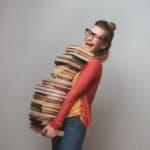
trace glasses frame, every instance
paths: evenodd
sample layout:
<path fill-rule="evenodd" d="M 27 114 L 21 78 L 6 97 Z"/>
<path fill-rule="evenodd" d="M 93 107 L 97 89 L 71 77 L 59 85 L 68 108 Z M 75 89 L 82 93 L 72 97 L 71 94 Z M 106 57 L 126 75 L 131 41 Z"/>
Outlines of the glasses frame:
<path fill-rule="evenodd" d="M 89 37 L 90 36 L 94 37 L 93 38 L 93 40 L 97 41 L 101 41 L 105 42 L 106 41 L 105 37 L 100 36 L 93 32 L 88 28 L 85 28 L 85 36 Z"/>

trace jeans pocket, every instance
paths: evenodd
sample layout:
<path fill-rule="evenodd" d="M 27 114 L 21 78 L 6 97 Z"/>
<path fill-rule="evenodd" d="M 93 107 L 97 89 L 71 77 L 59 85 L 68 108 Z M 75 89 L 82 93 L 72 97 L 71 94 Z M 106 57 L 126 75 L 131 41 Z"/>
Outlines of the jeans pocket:
<path fill-rule="evenodd" d="M 82 122 L 81 121 L 79 116 L 74 117 L 68 118 L 67 119 L 65 123 L 66 128 L 74 129 L 75 128 L 84 128 L 84 126 Z"/>
<path fill-rule="evenodd" d="M 75 121 L 74 122 L 74 127 L 79 128 L 84 128 L 84 126 L 80 119 L 80 117 L 77 117 Z"/>

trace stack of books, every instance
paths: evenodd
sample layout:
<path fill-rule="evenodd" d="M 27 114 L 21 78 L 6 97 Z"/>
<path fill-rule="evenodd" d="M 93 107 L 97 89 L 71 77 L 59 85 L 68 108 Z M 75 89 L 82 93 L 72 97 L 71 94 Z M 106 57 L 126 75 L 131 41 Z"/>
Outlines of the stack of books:
<path fill-rule="evenodd" d="M 49 75 L 45 78 L 40 83 L 35 86 L 35 90 L 31 102 L 30 110 L 29 111 L 30 127 L 36 131 L 41 131 L 51 120 L 55 118 L 65 98 L 65 97 L 71 88 L 73 79 L 75 76 L 88 61 L 94 57 L 93 54 L 82 48 L 78 46 L 74 45 L 68 45 L 66 49 L 65 53 L 62 54 L 55 59 L 54 63 L 55 65 L 53 69 Z"/>

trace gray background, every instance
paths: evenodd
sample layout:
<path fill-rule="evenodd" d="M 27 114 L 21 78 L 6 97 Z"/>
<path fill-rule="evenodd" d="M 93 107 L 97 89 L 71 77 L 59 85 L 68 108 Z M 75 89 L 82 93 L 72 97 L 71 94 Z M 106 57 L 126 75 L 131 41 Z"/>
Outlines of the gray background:
<path fill-rule="evenodd" d="M 47 0 L 0 0 L 0 90 L 0 150 L 50 150 L 50 140 L 41 136 L 33 132 L 29 129 L 28 112 L 31 99 L 35 85 L 52 69 L 54 58 L 65 50 L 67 44 L 72 43 L 81 45 L 83 34 L 85 27 L 91 26 L 95 20 L 100 19 L 113 20 L 117 25 L 116 35 L 111 50 L 111 54 L 108 61 L 104 65 L 104 71 L 102 80 L 93 105 L 93 123 L 88 132 L 84 146 L 84 150 L 146 150 L 150 149 L 150 94 L 149 89 L 150 77 L 150 47 L 149 43 L 150 29 L 150 21 L 148 15 L 150 12 L 149 8 L 150 4 L 149 0 L 125 0 L 127 1 L 111 0 L 57 0 L 53 1 Z"/>

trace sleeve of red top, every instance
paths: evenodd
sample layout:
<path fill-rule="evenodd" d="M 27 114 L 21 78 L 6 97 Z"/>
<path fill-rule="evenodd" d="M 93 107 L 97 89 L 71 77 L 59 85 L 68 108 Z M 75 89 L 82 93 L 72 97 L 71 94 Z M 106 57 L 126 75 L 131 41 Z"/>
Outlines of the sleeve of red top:
<path fill-rule="evenodd" d="M 59 112 L 57 113 L 56 118 L 51 121 L 50 124 L 53 128 L 58 129 L 62 124 L 64 120 L 64 119 L 70 111 L 72 106 L 77 99 L 83 94 L 90 85 L 90 83 L 94 80 L 96 76 L 99 71 L 101 72 L 102 68 L 102 66 L 98 59 L 94 59 L 90 61 L 89 61 L 87 65 L 81 72 L 77 80 L 77 82 L 75 82 L 73 86 L 66 96 L 66 97 L 61 107 Z"/>

